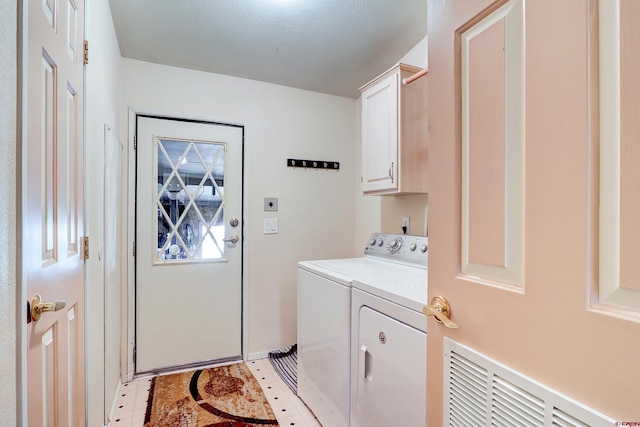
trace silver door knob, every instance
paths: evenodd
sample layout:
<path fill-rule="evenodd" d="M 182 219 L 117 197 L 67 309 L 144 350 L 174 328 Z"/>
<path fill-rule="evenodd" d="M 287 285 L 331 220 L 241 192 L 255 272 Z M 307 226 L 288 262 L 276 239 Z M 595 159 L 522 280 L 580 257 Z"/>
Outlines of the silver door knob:
<path fill-rule="evenodd" d="M 223 239 L 223 242 L 228 243 L 236 244 L 239 240 L 239 236 L 237 235 L 233 235 L 229 238 Z"/>

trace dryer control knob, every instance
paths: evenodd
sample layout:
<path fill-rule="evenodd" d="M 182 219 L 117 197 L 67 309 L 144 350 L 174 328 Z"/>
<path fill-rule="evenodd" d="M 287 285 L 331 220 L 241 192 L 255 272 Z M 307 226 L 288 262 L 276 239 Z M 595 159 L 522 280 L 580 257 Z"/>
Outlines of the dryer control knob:
<path fill-rule="evenodd" d="M 420 251 L 424 253 L 425 252 L 426 252 L 428 248 L 426 244 L 422 244 L 420 247 Z"/>
<path fill-rule="evenodd" d="M 384 244 L 384 242 L 382 239 L 378 241 L 377 245 L 380 247 Z"/>
<path fill-rule="evenodd" d="M 411 251 L 415 251 L 417 247 L 417 244 L 415 243 L 411 243 L 409 248 L 410 248 Z"/>
<path fill-rule="evenodd" d="M 391 253 L 395 253 L 399 250 L 403 243 L 401 238 L 396 238 L 390 243 L 389 248 L 389 249 Z"/>
<path fill-rule="evenodd" d="M 369 243 L 371 245 L 369 246 L 374 246 L 376 242 L 376 239 L 371 239 Z"/>

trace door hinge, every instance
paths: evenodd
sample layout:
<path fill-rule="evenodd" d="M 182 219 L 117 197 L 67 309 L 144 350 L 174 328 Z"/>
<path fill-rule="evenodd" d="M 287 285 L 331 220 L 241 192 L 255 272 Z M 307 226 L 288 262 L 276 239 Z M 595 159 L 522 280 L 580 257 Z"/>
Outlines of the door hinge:
<path fill-rule="evenodd" d="M 84 40 L 84 51 L 83 49 L 84 54 L 83 58 L 83 62 L 86 66 L 89 62 L 89 42 L 86 40 Z"/>
<path fill-rule="evenodd" d="M 87 236 L 83 236 L 82 241 L 82 259 L 84 260 L 88 260 L 89 258 L 89 237 Z"/>
<path fill-rule="evenodd" d="M 132 253 L 134 258 L 136 255 L 136 243 L 134 240 L 133 244 Z"/>
<path fill-rule="evenodd" d="M 134 150 L 137 149 L 137 135 L 134 135 L 134 139 L 133 142 L 134 142 L 133 146 Z"/>

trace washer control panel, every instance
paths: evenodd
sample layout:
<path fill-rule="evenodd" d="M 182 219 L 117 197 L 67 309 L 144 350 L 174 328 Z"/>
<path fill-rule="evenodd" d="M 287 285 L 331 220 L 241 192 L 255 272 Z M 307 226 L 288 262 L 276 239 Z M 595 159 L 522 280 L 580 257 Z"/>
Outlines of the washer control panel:
<path fill-rule="evenodd" d="M 371 256 L 382 257 L 427 268 L 428 264 L 428 237 L 420 236 L 374 233 L 371 236 L 364 251 L 365 255 Z"/>

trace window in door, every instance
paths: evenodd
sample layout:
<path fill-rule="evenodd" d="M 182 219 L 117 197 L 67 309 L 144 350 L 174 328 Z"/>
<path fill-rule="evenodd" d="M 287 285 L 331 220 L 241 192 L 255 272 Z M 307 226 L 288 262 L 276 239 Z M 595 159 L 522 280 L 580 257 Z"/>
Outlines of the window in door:
<path fill-rule="evenodd" d="M 224 240 L 225 235 L 224 224 L 224 180 L 226 147 L 224 143 L 201 141 L 188 141 L 163 138 L 155 138 L 157 182 L 157 244 L 156 263 L 200 261 L 205 260 L 220 260 L 224 258 L 225 250 Z"/>

